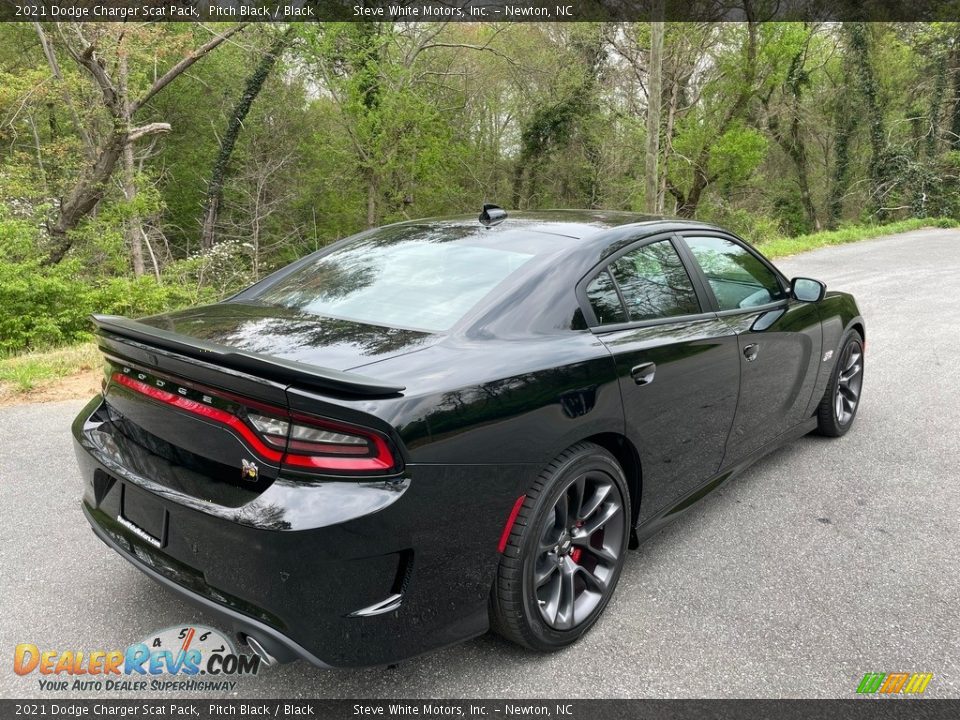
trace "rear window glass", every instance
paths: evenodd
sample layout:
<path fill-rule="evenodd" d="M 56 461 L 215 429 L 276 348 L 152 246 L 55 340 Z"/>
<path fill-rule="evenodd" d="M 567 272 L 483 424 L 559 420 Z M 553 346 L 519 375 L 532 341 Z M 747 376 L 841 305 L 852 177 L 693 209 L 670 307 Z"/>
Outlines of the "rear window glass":
<path fill-rule="evenodd" d="M 304 312 L 372 324 L 439 332 L 449 329 L 499 284 L 535 255 L 502 247 L 473 244 L 470 237 L 455 233 L 446 237 L 430 231 L 412 232 L 408 229 L 405 233 L 375 234 L 346 245 L 305 265 L 254 297 L 257 302 L 282 306 Z"/>

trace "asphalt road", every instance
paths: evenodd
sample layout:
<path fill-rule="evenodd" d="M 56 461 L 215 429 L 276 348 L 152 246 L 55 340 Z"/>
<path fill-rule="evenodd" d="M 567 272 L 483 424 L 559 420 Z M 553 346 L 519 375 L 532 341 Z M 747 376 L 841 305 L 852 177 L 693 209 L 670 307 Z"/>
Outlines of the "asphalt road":
<path fill-rule="evenodd" d="M 615 597 L 598 625 L 578 645 L 553 656 L 538 656 L 488 636 L 383 670 L 321 671 L 296 662 L 238 682 L 238 697 L 779 697 L 851 697 L 864 672 L 933 672 L 927 697 L 960 697 L 960 434 L 957 427 L 960 379 L 960 231 L 922 231 L 808 253 L 780 263 L 788 274 L 814 276 L 857 295 L 866 319 L 868 343 L 864 398 L 854 430 L 840 441 L 808 436 L 771 455 L 643 545 L 629 557 Z M 150 581 L 95 539 L 78 509 L 79 479 L 67 431 L 81 401 L 0 409 L 0 697 L 41 697 L 36 677 L 16 677 L 11 662 L 14 644 L 31 641 L 49 649 L 121 648 L 157 629 L 188 622 L 215 623 Z"/>

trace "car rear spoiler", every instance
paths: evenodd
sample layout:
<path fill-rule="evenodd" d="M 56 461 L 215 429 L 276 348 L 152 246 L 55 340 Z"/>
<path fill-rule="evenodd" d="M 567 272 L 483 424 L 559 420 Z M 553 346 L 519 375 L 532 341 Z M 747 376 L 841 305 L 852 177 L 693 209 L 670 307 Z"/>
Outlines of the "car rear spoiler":
<path fill-rule="evenodd" d="M 320 367 L 309 364 L 241 350 L 155 327 L 120 316 L 93 314 L 92 319 L 100 335 L 112 335 L 141 342 L 188 356 L 271 379 L 356 395 L 371 396 L 394 395 L 404 390 L 406 386 L 392 385 L 358 374 Z"/>

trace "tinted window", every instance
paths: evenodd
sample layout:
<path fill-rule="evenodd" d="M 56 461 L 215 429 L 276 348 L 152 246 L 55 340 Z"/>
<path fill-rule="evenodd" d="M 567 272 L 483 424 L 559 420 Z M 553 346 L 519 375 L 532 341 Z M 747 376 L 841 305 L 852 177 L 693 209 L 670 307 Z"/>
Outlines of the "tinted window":
<path fill-rule="evenodd" d="M 649 244 L 628 253 L 612 263 L 611 269 L 625 301 L 630 320 L 637 321 L 699 313 L 700 309 L 691 281 L 680 259 L 669 240 Z"/>
<path fill-rule="evenodd" d="M 709 237 L 688 237 L 686 242 L 706 276 L 721 310 L 745 308 L 766 304 L 786 297 L 775 275 L 762 261 L 739 244 L 726 239 Z"/>
<path fill-rule="evenodd" d="M 437 331 L 449 329 L 500 283 L 534 256 L 534 252 L 523 252 L 523 238 L 502 235 L 490 240 L 474 231 L 460 228 L 438 229 L 415 228 L 388 229 L 360 238 L 308 263 L 255 296 L 257 302 L 287 307 L 305 312 L 372 324 Z"/>
<path fill-rule="evenodd" d="M 587 287 L 586 294 L 593 309 L 599 324 L 606 324 L 626 322 L 627 318 L 623 307 L 611 277 L 605 269 Z"/>

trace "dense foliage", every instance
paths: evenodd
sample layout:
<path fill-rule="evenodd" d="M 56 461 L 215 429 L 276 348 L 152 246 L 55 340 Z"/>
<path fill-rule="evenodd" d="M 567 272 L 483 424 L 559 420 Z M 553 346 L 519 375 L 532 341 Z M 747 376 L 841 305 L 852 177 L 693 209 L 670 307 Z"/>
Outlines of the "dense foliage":
<path fill-rule="evenodd" d="M 88 333 L 87 314 L 96 311 L 139 315 L 223 296 L 303 254 L 362 228 L 407 218 L 477 211 L 484 200 L 518 208 L 591 207 L 654 211 L 718 221 L 761 245 L 824 229 L 935 216 L 960 218 L 957 177 L 960 169 L 960 27 L 956 24 L 671 23 L 666 25 L 365 23 L 272 26 L 25 23 L 0 26 L 0 353 L 72 342 Z M 650 86 L 660 88 L 652 125 L 647 124 Z M 659 127 L 659 142 L 647 143 L 648 127 Z"/>

